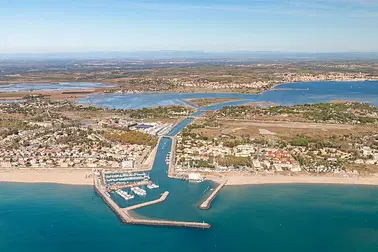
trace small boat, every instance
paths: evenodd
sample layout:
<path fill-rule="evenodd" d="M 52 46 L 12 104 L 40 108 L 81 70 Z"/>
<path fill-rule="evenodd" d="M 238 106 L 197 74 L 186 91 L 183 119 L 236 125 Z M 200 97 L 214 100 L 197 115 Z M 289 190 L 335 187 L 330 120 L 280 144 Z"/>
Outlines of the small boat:
<path fill-rule="evenodd" d="M 116 192 L 116 193 L 126 200 L 129 200 L 134 198 L 134 195 L 131 195 L 124 191 L 120 189 L 119 188 Z"/>
<path fill-rule="evenodd" d="M 154 189 L 159 188 L 159 185 L 155 184 L 151 182 L 147 185 L 148 190 L 149 189 Z"/>
<path fill-rule="evenodd" d="M 146 196 L 146 194 L 147 194 L 145 190 L 138 187 L 132 187 L 131 190 L 136 194 L 140 196 Z"/>

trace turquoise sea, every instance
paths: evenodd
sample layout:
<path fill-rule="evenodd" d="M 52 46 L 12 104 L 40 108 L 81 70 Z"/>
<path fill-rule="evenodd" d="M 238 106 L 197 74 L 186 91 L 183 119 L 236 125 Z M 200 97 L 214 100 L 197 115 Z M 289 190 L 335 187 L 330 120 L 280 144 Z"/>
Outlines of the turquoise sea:
<path fill-rule="evenodd" d="M 197 203 L 187 207 L 181 207 L 181 201 L 169 202 L 144 209 L 143 213 L 154 217 L 175 218 L 186 216 L 199 220 L 203 219 L 212 224 L 212 229 L 206 230 L 122 225 L 113 213 L 94 192 L 91 186 L 71 186 L 48 184 L 24 184 L 2 183 L 0 187 L 0 251 L 14 252 L 35 251 L 43 252 L 60 251 L 80 252 L 85 251 L 154 251 L 158 252 L 169 251 L 331 251 L 347 252 L 351 251 L 378 252 L 378 188 L 359 186 L 306 185 L 265 185 L 241 187 L 228 187 L 213 201 L 213 208 L 207 211 L 197 210 Z M 194 199 L 182 198 L 183 203 Z"/>

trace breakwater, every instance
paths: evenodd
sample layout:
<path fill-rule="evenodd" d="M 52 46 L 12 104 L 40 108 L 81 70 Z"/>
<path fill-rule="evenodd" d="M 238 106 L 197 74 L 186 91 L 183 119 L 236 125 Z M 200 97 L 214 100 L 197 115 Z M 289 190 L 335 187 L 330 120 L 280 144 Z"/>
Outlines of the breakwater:
<path fill-rule="evenodd" d="M 168 197 L 169 193 L 168 191 L 165 191 L 161 196 L 159 199 L 135 205 L 125 208 L 124 209 L 128 211 L 133 210 L 144 207 L 155 204 L 162 202 Z"/>
<path fill-rule="evenodd" d="M 225 185 L 227 182 L 227 180 L 225 180 L 217 186 L 217 187 L 210 195 L 202 204 L 200 204 L 199 208 L 202 210 L 206 210 L 210 208 L 211 206 L 212 201 L 213 201 L 220 191 Z"/>
<path fill-rule="evenodd" d="M 96 192 L 103 200 L 113 211 L 119 218 L 123 223 L 135 225 L 139 225 L 162 226 L 179 227 L 194 228 L 198 228 L 207 229 L 211 227 L 211 225 L 207 223 L 203 222 L 186 222 L 180 221 L 158 220 L 142 219 L 133 217 L 129 211 L 132 210 L 143 207 L 162 202 L 167 198 L 168 192 L 163 193 L 159 199 L 153 201 L 140 204 L 126 208 L 120 208 L 99 184 L 99 177 L 94 175 L 94 188 Z"/>

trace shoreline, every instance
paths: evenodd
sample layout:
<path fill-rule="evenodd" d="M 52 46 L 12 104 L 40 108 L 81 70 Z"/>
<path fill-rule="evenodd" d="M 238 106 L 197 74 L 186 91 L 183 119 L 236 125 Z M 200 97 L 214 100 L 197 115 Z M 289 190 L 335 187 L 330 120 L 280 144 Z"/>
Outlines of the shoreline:
<path fill-rule="evenodd" d="M 327 175 L 318 176 L 304 175 L 284 176 L 286 175 L 250 175 L 246 176 L 240 175 L 235 175 L 231 176 L 227 176 L 228 182 L 227 180 L 226 186 L 235 186 L 252 185 L 275 184 L 333 184 L 356 185 L 363 185 L 378 186 L 378 176 L 376 175 L 361 177 L 363 176 L 350 177 L 346 177 Z"/>
<path fill-rule="evenodd" d="M 117 90 L 123 88 L 116 84 L 109 82 L 92 82 L 95 83 L 100 83 L 104 85 L 103 87 L 98 87 L 83 89 L 46 90 L 18 91 L 4 92 L 0 92 L 0 100 L 22 100 L 23 96 L 31 94 L 40 94 L 49 96 L 51 100 L 69 100 L 76 103 L 81 100 L 93 95 L 109 94 L 103 92 L 106 90 L 113 89 Z M 269 89 L 253 90 L 253 92 L 243 92 L 243 90 L 237 89 L 217 90 L 219 89 L 189 90 L 186 93 L 176 89 L 169 90 L 151 91 L 147 90 L 138 92 L 140 94 L 181 94 L 185 93 L 190 94 L 205 94 L 209 93 L 226 94 L 243 94 L 260 95 L 268 91 L 293 90 L 302 90 L 304 89 L 290 88 L 275 88 L 278 86 L 282 86 L 290 84 L 315 82 L 338 82 L 342 83 L 357 82 L 371 82 L 378 81 L 378 79 L 372 78 L 366 78 L 362 79 L 344 79 L 324 80 L 302 81 L 282 82 L 273 84 Z M 67 82 L 76 82 L 74 81 L 59 81 L 57 82 L 23 82 L 23 84 L 30 84 L 39 83 L 52 85 Z M 0 85 L 19 84 L 19 81 L 14 83 L 0 83 Z M 88 103 L 79 103 L 82 105 L 93 106 L 94 104 Z M 189 98 L 192 99 L 215 99 L 213 98 Z M 108 108 L 106 107 L 95 104 L 95 106 L 102 108 Z M 238 100 L 239 98 L 229 98 Z M 82 82 L 91 82 L 83 80 Z M 112 95 L 117 93 L 108 93 Z M 177 106 L 182 104 L 176 104 Z"/>
<path fill-rule="evenodd" d="M 93 174 L 92 169 L 57 169 L 51 168 L 49 169 L 0 169 L 0 182 L 21 183 L 33 183 L 31 184 L 40 183 L 64 184 L 67 185 L 93 185 Z"/>
<path fill-rule="evenodd" d="M 221 177 L 209 175 L 208 180 L 218 183 L 222 180 L 227 179 L 226 186 L 263 185 L 261 184 L 333 184 L 356 185 L 365 185 L 378 186 L 378 173 L 370 176 L 356 176 L 346 177 L 327 175 L 316 176 L 308 175 L 296 175 L 292 176 L 286 175 L 268 174 L 266 175 L 230 175 Z M 32 169 L 26 168 L 21 169 L 0 169 L 0 182 L 27 183 L 47 183 L 73 185 L 93 185 L 93 169 L 84 168 L 80 169 L 45 168 Z"/>

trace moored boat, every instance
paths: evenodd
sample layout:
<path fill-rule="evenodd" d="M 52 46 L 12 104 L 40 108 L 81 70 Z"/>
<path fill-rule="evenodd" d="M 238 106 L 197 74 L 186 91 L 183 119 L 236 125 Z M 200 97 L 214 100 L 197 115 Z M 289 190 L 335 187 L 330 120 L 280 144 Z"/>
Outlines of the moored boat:
<path fill-rule="evenodd" d="M 134 195 L 131 195 L 124 191 L 120 189 L 119 188 L 116 192 L 116 193 L 126 200 L 129 200 L 134 198 Z"/>
<path fill-rule="evenodd" d="M 140 188 L 141 187 L 132 187 L 131 190 L 136 194 L 140 196 L 146 196 L 146 194 L 147 194 L 145 190 Z"/>
<path fill-rule="evenodd" d="M 151 182 L 147 185 L 148 190 L 149 189 L 154 189 L 159 188 L 159 185 L 155 184 Z"/>

